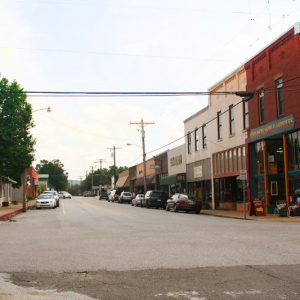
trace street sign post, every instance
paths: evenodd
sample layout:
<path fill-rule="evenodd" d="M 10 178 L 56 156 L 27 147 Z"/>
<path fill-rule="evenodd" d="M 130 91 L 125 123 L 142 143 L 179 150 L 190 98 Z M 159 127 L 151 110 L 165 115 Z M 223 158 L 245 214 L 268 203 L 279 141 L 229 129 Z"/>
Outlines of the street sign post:
<path fill-rule="evenodd" d="M 240 170 L 240 174 L 237 178 L 237 180 L 241 180 L 242 181 L 243 197 L 244 213 L 244 219 L 246 219 L 246 213 L 247 209 L 246 202 L 246 188 L 247 174 L 247 170 L 242 170 L 244 169 Z"/>

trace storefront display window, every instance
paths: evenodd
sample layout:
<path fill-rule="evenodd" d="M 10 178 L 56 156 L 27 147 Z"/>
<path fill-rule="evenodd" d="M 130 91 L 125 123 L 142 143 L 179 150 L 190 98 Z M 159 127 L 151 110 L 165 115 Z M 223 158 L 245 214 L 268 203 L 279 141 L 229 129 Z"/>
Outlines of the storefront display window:
<path fill-rule="evenodd" d="M 246 149 L 244 146 L 242 149 L 242 169 L 246 169 Z"/>
<path fill-rule="evenodd" d="M 233 171 L 232 160 L 232 152 L 230 149 L 228 153 L 229 153 L 229 172 L 232 172 Z"/>
<path fill-rule="evenodd" d="M 254 157 L 255 165 L 254 174 L 257 175 L 262 175 L 264 171 L 263 156 L 263 146 L 262 142 L 257 142 L 254 147 Z"/>
<path fill-rule="evenodd" d="M 294 175 L 289 177 L 289 195 L 291 199 L 295 194 L 295 191 L 300 190 L 300 174 L 298 175 Z"/>
<path fill-rule="evenodd" d="M 238 170 L 237 163 L 237 149 L 234 149 L 233 152 L 233 159 L 234 165 L 233 163 L 234 169 L 234 171 L 237 171 Z"/>
<path fill-rule="evenodd" d="M 287 141 L 288 161 L 288 167 L 289 171 L 298 170 L 300 170 L 300 131 L 296 131 L 287 135 Z"/>

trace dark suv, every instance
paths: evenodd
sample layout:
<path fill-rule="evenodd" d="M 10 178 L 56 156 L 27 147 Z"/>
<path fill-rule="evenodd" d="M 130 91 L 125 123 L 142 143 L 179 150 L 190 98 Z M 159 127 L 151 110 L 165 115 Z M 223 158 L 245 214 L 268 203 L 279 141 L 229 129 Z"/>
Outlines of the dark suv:
<path fill-rule="evenodd" d="M 105 191 L 101 191 L 99 196 L 99 200 L 103 199 L 108 200 L 108 193 Z"/>
<path fill-rule="evenodd" d="M 167 201 L 168 197 L 168 193 L 164 191 L 152 190 L 146 192 L 145 196 L 141 201 L 141 206 L 149 208 L 152 207 L 161 208 L 159 207 L 165 208 L 166 206 Z"/>

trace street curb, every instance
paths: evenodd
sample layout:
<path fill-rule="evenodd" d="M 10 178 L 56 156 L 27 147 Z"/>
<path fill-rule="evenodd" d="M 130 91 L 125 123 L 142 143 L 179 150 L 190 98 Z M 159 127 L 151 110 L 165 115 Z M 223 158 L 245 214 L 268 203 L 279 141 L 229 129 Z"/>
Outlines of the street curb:
<path fill-rule="evenodd" d="M 234 216 L 218 215 L 211 214 L 209 213 L 201 212 L 200 214 L 208 216 L 210 216 L 224 218 L 236 219 L 241 220 L 257 221 L 258 221 L 258 220 L 247 218 L 246 219 L 242 217 Z"/>
<path fill-rule="evenodd" d="M 23 212 L 23 208 L 19 208 L 21 209 L 18 209 L 8 213 L 1 216 L 0 217 L 0 221 L 7 221 L 11 219 L 13 217 Z M 33 209 L 37 206 L 34 204 L 29 206 L 28 205 L 27 210 L 29 209 Z"/>

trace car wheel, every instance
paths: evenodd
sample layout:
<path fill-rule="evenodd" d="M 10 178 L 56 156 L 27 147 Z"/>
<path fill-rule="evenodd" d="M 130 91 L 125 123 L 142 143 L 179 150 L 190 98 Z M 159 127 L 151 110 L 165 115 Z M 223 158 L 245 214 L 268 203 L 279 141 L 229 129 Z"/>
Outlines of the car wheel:
<path fill-rule="evenodd" d="M 187 211 L 184 212 L 189 213 L 188 209 Z"/>

